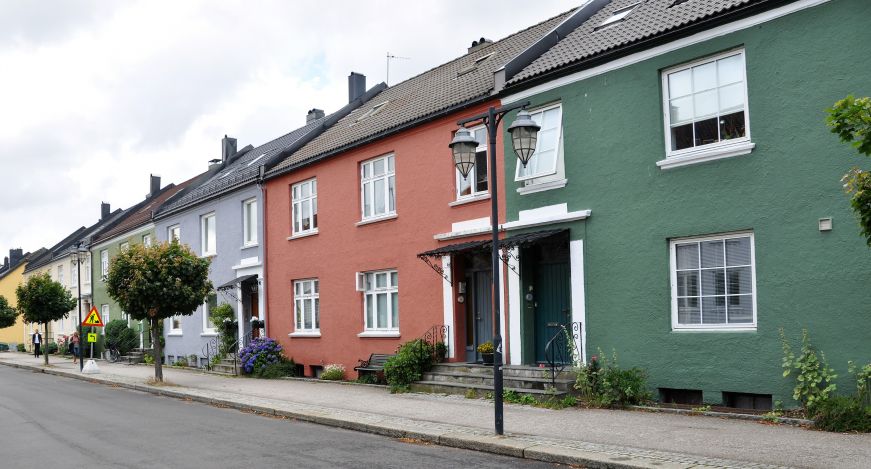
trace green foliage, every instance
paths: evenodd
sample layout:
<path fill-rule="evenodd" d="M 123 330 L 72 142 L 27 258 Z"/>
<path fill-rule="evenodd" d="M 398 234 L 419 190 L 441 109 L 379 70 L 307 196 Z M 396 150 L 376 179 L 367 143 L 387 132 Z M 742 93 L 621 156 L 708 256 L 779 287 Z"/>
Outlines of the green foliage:
<path fill-rule="evenodd" d="M 503 401 L 509 403 L 514 403 L 524 405 L 533 405 L 537 403 L 536 399 L 532 396 L 528 394 L 520 394 L 515 391 L 511 390 L 503 390 Z"/>
<path fill-rule="evenodd" d="M 154 364 L 155 361 L 153 355 L 146 353 L 143 357 L 144 362 L 148 365 L 150 365 Z"/>
<path fill-rule="evenodd" d="M 21 343 L 17 344 L 17 351 L 20 352 L 26 352 L 26 348 L 25 344 Z"/>
<path fill-rule="evenodd" d="M 579 368 L 575 388 L 594 406 L 613 408 L 624 407 L 628 405 L 637 405 L 652 398 L 647 386 L 647 375 L 645 371 L 637 367 L 623 370 L 618 366 L 616 352 L 609 361 L 600 351 L 598 356 L 591 357 L 591 362 Z"/>
<path fill-rule="evenodd" d="M 465 398 L 468 399 L 474 399 L 478 398 L 478 394 L 477 390 L 473 388 L 469 388 L 465 393 Z"/>
<path fill-rule="evenodd" d="M 178 356 L 173 364 L 173 366 L 180 367 L 187 367 L 188 365 L 188 361 L 187 357 L 183 356 Z"/>
<path fill-rule="evenodd" d="M 232 349 L 237 339 L 238 324 L 235 318 L 235 313 L 230 305 L 225 303 L 217 306 L 211 312 L 212 321 L 218 330 L 221 340 L 219 354 L 224 356 L 228 353 L 234 352 Z"/>
<path fill-rule="evenodd" d="M 828 115 L 826 119 L 832 133 L 837 134 L 842 142 L 852 144 L 859 153 L 871 156 L 871 97 L 856 98 L 850 95 L 845 98 L 836 102 L 832 108 L 827 110 Z"/>
<path fill-rule="evenodd" d="M 358 377 L 355 381 L 361 384 L 378 384 L 378 379 L 376 375 L 369 373 L 367 374 L 363 374 Z"/>
<path fill-rule="evenodd" d="M 827 110 L 828 115 L 826 119 L 832 133 L 837 134 L 842 142 L 851 144 L 861 154 L 871 157 L 871 97 L 855 98 L 851 95 L 833 104 L 832 108 Z M 871 173 L 853 167 L 842 179 L 844 189 L 851 198 L 851 205 L 859 220 L 861 234 L 866 238 L 866 243 L 871 247 Z"/>
<path fill-rule="evenodd" d="M 387 381 L 391 388 L 391 392 L 402 392 L 407 390 L 410 384 L 421 379 L 422 373 L 429 370 L 432 364 L 433 347 L 429 344 L 421 339 L 417 339 L 401 345 L 398 349 L 396 355 L 387 360 L 384 366 L 384 374 Z"/>
<path fill-rule="evenodd" d="M 55 342 L 49 342 L 46 344 L 46 348 L 45 353 L 52 354 L 57 354 L 59 350 L 58 344 Z"/>
<path fill-rule="evenodd" d="M 435 351 L 436 361 L 439 363 L 443 362 L 447 355 L 448 350 L 446 344 L 443 342 L 437 342 L 435 345 Z"/>
<path fill-rule="evenodd" d="M 149 248 L 138 244 L 121 251 L 110 263 L 106 286 L 109 296 L 118 303 L 120 308 L 138 320 L 148 320 L 152 333 L 152 340 L 156 357 L 162 356 L 163 338 L 160 330 L 163 320 L 176 315 L 191 315 L 205 300 L 214 287 L 208 277 L 210 260 L 198 256 L 188 247 L 174 240 L 170 243 L 153 244 Z M 162 381 L 161 359 L 155 359 L 155 380 Z"/>
<path fill-rule="evenodd" d="M 47 272 L 29 278 L 26 283 L 18 286 L 16 290 L 18 309 L 22 315 L 25 322 L 43 324 L 62 319 L 67 317 L 68 313 L 76 307 L 76 301 L 63 285 L 51 279 Z"/>
<path fill-rule="evenodd" d="M 4 296 L 0 295 L 0 329 L 10 327 L 14 325 L 16 321 L 18 315 L 18 311 L 14 308 L 9 305 L 8 300 Z"/>
<path fill-rule="evenodd" d="M 343 365 L 339 364 L 327 364 L 324 369 L 321 375 L 321 379 L 326 380 L 331 380 L 336 381 L 343 380 L 345 375 L 345 369 Z"/>
<path fill-rule="evenodd" d="M 481 344 L 477 347 L 477 352 L 483 354 L 491 354 L 495 353 L 495 348 L 493 343 L 489 341 L 488 341 Z"/>
<path fill-rule="evenodd" d="M 113 344 L 119 351 L 120 355 L 126 355 L 134 348 L 138 345 L 138 337 L 135 331 L 127 326 L 127 322 L 119 319 L 110 321 L 105 327 L 105 333 L 107 344 L 110 348 Z"/>
<path fill-rule="evenodd" d="M 867 405 L 871 405 L 871 363 L 866 364 L 860 368 L 854 361 L 848 361 L 848 372 L 855 377 L 857 388 L 857 396 L 864 401 Z"/>
<path fill-rule="evenodd" d="M 286 377 L 292 377 L 296 375 L 296 365 L 293 359 L 287 360 L 283 359 L 276 363 L 270 364 L 262 368 L 254 374 L 252 376 L 263 379 L 276 379 Z"/>
<path fill-rule="evenodd" d="M 871 432 L 871 406 L 865 405 L 858 396 L 835 396 L 817 403 L 814 408 L 813 417 L 815 427 L 822 430 L 837 432 Z"/>
<path fill-rule="evenodd" d="M 824 353 L 820 352 L 820 359 L 817 355 L 817 351 L 811 344 L 807 329 L 802 329 L 802 342 L 799 356 L 795 354 L 781 327 L 780 334 L 784 356 L 782 360 L 783 377 L 788 377 L 795 373 L 796 384 L 794 388 L 793 398 L 800 403 L 807 410 L 812 410 L 814 406 L 827 399 L 836 389 L 834 381 L 837 377 L 833 369 L 828 366 Z"/>

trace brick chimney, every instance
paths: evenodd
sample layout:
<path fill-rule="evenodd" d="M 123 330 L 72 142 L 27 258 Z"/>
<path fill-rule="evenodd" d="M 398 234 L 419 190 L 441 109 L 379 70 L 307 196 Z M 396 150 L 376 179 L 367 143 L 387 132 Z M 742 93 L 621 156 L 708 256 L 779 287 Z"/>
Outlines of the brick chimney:
<path fill-rule="evenodd" d="M 101 202 L 101 220 L 103 221 L 107 219 L 111 212 L 109 203 Z"/>
<path fill-rule="evenodd" d="M 473 41 L 471 45 L 468 49 L 467 53 L 471 53 L 482 48 L 487 45 L 494 43 L 492 40 L 481 37 L 479 40 Z"/>
<path fill-rule="evenodd" d="M 10 249 L 9 254 L 9 264 L 14 265 L 24 258 L 23 250 L 19 248 L 20 249 Z"/>
<path fill-rule="evenodd" d="M 320 109 L 315 108 L 308 111 L 306 118 L 306 124 L 311 123 L 311 122 L 324 117 L 325 115 L 324 111 Z"/>
<path fill-rule="evenodd" d="M 227 137 L 226 133 L 222 141 L 222 162 L 226 163 L 233 154 L 237 153 L 237 139 L 228 137 Z"/>
<path fill-rule="evenodd" d="M 352 71 L 348 78 L 349 99 L 349 103 L 352 102 L 364 94 L 366 90 L 366 76 Z"/>
<path fill-rule="evenodd" d="M 154 195 L 160 191 L 161 185 L 161 178 L 159 175 L 155 175 L 151 174 L 150 177 L 150 187 L 148 196 L 150 197 Z"/>

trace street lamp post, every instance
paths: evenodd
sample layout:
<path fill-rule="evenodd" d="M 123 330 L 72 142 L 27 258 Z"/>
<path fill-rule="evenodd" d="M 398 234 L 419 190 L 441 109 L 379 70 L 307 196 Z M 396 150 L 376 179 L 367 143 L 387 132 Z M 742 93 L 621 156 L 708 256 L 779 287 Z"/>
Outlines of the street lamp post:
<path fill-rule="evenodd" d="M 489 188 L 491 192 L 491 266 L 492 302 L 494 330 L 494 361 L 493 366 L 494 384 L 495 434 L 503 435 L 503 362 L 501 327 L 501 307 L 499 272 L 500 272 L 499 243 L 497 171 L 496 166 L 496 143 L 499 124 L 506 113 L 528 106 L 527 102 L 498 107 L 489 107 L 487 112 L 458 121 L 459 127 L 450 145 L 455 165 L 465 179 L 474 165 L 478 142 L 463 125 L 480 121 L 486 126 L 488 139 Z M 520 111 L 516 119 L 509 128 L 512 138 L 512 144 L 521 163 L 525 167 L 535 150 L 537 135 L 540 126 L 534 122 L 526 111 Z"/>
<path fill-rule="evenodd" d="M 82 316 L 81 270 L 81 265 L 84 253 L 85 255 L 89 251 L 80 245 L 75 249 L 77 269 L 77 283 L 78 305 L 78 320 L 79 342 L 79 351 L 83 350 L 82 349 Z M 83 369 L 83 363 L 81 356 L 77 356 L 80 366 L 80 373 Z M 76 353 L 75 350 L 72 352 Z"/>

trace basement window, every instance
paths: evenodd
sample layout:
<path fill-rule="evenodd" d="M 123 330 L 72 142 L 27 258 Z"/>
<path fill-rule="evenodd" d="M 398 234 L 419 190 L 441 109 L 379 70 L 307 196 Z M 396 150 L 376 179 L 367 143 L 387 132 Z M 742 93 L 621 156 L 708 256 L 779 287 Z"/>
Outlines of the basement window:
<path fill-rule="evenodd" d="M 642 2 L 638 2 L 627 7 L 614 11 L 611 16 L 596 27 L 595 29 L 598 30 L 623 20 Z"/>
<path fill-rule="evenodd" d="M 701 405 L 703 402 L 703 394 L 701 390 L 663 388 L 659 388 L 660 400 L 663 403 L 667 403 L 691 405 Z"/>
<path fill-rule="evenodd" d="M 738 393 L 740 392 L 722 392 L 724 406 L 734 408 L 760 410 L 768 411 L 772 410 L 772 395 L 768 394 Z"/>

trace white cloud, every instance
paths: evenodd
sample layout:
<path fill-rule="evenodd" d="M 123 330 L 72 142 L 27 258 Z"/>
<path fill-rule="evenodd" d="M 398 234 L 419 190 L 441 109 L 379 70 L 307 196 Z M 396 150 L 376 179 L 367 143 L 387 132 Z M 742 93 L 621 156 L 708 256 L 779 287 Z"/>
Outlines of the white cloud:
<path fill-rule="evenodd" d="M 532 2 L 505 0 L 501 2 L 417 1 L 332 2 L 238 1 L 204 1 L 54 2 L 50 14 L 40 2 L 7 1 L 0 22 L 0 91 L 4 110 L 0 115 L 0 254 L 13 246 L 30 250 L 53 245 L 77 227 L 97 222 L 101 200 L 117 208 L 136 204 L 147 193 L 149 172 L 162 175 L 164 183 L 184 181 L 205 169 L 208 160 L 219 156 L 221 137 L 226 133 L 239 139 L 240 146 L 262 143 L 303 125 L 306 112 L 314 106 L 332 112 L 347 102 L 347 76 L 351 70 L 367 74 L 369 87 L 385 79 L 386 52 L 411 59 L 391 61 L 390 76 L 393 84 L 463 54 L 473 39 L 485 36 L 496 40 L 575 6 L 558 0 Z"/>

